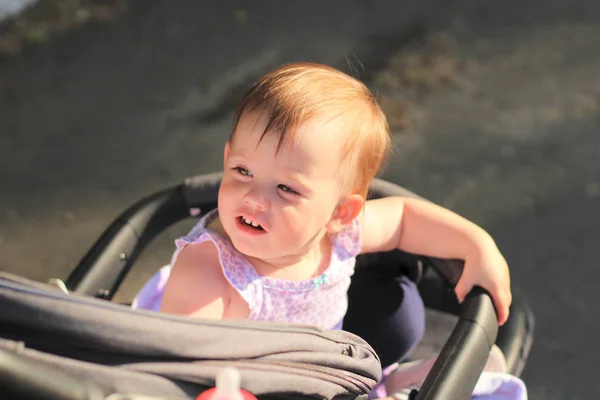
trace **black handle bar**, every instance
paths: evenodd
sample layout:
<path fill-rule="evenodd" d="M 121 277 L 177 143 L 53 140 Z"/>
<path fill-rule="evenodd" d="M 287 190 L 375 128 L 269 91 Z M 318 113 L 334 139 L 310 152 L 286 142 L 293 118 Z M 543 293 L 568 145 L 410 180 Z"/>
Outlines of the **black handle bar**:
<path fill-rule="evenodd" d="M 491 298 L 487 292 L 479 287 L 475 287 L 467 296 L 462 306 L 462 312 L 454 329 L 424 382 L 416 398 L 420 400 L 463 400 L 470 399 L 472 391 L 487 361 L 489 354 L 498 334 L 498 326 L 496 314 Z"/>
<path fill-rule="evenodd" d="M 216 195 L 220 181 L 220 173 L 188 179 L 185 183 L 157 193 L 136 203 L 115 220 L 98 240 L 67 279 L 66 284 L 69 290 L 110 299 L 142 250 L 157 234 L 170 225 L 189 216 L 189 208 L 199 206 L 206 208 L 216 208 Z M 459 320 L 416 398 L 420 400 L 468 400 L 498 335 L 497 317 L 489 294 L 480 288 L 475 288 L 466 298 L 459 313 Z M 462 272 L 462 262 L 455 260 L 440 260 L 428 258 L 428 262 L 451 286 L 455 285 Z M 376 180 L 372 186 L 379 195 L 415 195 L 389 182 Z"/>

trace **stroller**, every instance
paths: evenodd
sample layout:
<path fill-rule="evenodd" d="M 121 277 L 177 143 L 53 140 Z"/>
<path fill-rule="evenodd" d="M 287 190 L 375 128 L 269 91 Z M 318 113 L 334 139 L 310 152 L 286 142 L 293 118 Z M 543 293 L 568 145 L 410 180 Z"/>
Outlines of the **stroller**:
<path fill-rule="evenodd" d="M 136 310 L 111 300 L 138 257 L 155 236 L 176 222 L 201 215 L 216 207 L 221 173 L 187 178 L 182 184 L 160 191 L 137 202 L 120 215 L 105 231 L 64 282 L 56 279 L 47 285 L 0 271 L 0 397 L 8 399 L 54 399 L 58 400 L 93 399 L 190 399 L 214 385 L 217 372 L 224 367 L 234 367 L 240 371 L 242 387 L 261 399 L 365 399 L 382 375 L 379 355 L 364 339 L 349 331 L 328 331 L 306 326 L 255 321 L 210 321 Z M 417 283 L 427 310 L 429 326 L 421 343 L 411 354 L 412 358 L 440 352 L 421 389 L 411 392 L 411 399 L 465 400 L 469 398 L 494 343 L 503 351 L 510 375 L 520 376 L 528 358 L 533 336 L 533 313 L 517 290 L 514 294 L 509 320 L 499 329 L 491 298 L 485 290 L 476 287 L 460 305 L 452 290 L 462 271 L 462 263 L 456 260 L 441 260 L 395 251 L 387 253 L 363 255 L 358 258 L 356 268 L 382 268 L 408 276 Z M 390 182 L 377 179 L 370 186 L 370 198 L 416 195 Z M 351 297 L 348 315 L 353 312 Z"/>

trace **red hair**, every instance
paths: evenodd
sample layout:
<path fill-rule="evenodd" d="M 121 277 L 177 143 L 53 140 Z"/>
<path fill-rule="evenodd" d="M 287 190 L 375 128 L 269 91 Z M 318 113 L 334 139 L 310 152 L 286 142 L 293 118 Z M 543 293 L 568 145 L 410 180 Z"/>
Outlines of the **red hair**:
<path fill-rule="evenodd" d="M 310 63 L 291 63 L 283 66 L 265 75 L 244 95 L 237 108 L 234 117 L 234 129 L 230 139 L 232 140 L 241 117 L 246 113 L 256 111 L 268 113 L 268 121 L 262 137 L 268 132 L 274 132 L 280 135 L 278 150 L 284 142 L 293 140 L 296 129 L 299 125 L 314 121 L 331 123 L 344 140 L 342 148 L 342 164 L 346 169 L 347 186 L 350 191 L 366 196 L 369 184 L 378 172 L 391 146 L 390 131 L 386 118 L 372 93 L 362 82 L 340 71 L 325 65 Z"/>

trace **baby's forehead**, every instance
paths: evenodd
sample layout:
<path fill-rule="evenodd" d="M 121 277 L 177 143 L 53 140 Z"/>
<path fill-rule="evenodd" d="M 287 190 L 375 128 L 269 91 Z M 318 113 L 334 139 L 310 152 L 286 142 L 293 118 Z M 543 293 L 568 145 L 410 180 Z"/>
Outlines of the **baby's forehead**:
<path fill-rule="evenodd" d="M 254 139 L 254 141 L 259 142 L 268 135 L 278 138 L 278 147 L 282 148 L 284 145 L 290 147 L 305 146 L 318 140 L 321 143 L 320 150 L 327 150 L 331 151 L 339 149 L 347 145 L 349 140 L 343 133 L 343 124 L 339 121 L 321 116 L 315 116 L 310 118 L 300 120 L 288 126 L 279 126 L 276 121 L 270 121 L 268 111 L 254 112 L 245 112 L 240 118 L 231 137 L 232 141 L 239 137 L 243 136 L 245 140 Z"/>
<path fill-rule="evenodd" d="M 232 148 L 235 152 L 239 151 L 246 153 L 254 154 L 256 150 L 268 149 L 270 155 L 293 170 L 312 169 L 321 169 L 324 175 L 331 175 L 340 176 L 340 169 L 347 166 L 343 165 L 347 145 L 347 141 L 335 126 L 327 121 L 314 120 L 305 122 L 293 127 L 293 130 L 283 131 L 276 129 L 264 130 L 267 123 L 256 120 L 256 118 L 242 119 L 232 138 Z"/>

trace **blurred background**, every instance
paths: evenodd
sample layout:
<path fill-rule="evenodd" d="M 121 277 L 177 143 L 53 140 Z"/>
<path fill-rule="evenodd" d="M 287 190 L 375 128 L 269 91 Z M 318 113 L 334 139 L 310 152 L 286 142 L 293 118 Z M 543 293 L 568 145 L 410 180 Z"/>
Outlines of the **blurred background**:
<path fill-rule="evenodd" d="M 523 292 L 537 316 L 536 337 L 524 377 L 531 399 L 600 399 L 598 301 L 600 225 L 600 2 L 593 0 L 566 1 L 412 0 L 260 1 L 244 1 L 40 0 L 36 2 L 0 0 L 0 269 L 36 279 L 65 278 L 106 226 L 129 204 L 154 191 L 180 182 L 184 177 L 220 170 L 223 145 L 231 127 L 231 113 L 238 98 L 257 77 L 274 67 L 288 61 L 314 61 L 332 65 L 364 80 L 379 96 L 393 128 L 396 149 L 383 176 L 479 223 L 493 235 L 511 266 L 514 290 Z M 147 277 L 170 260 L 174 237 L 185 232 L 189 226 L 176 226 L 158 238 L 125 283 L 117 298 L 128 300 Z"/>

